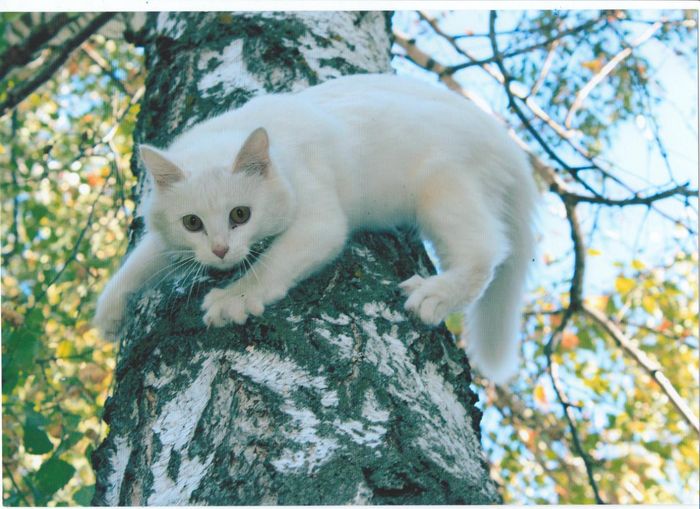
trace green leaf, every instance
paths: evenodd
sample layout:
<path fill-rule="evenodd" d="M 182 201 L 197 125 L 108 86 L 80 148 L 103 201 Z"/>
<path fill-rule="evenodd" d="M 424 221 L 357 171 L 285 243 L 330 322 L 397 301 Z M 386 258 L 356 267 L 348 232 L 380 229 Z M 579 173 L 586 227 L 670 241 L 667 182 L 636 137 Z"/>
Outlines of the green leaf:
<path fill-rule="evenodd" d="M 53 456 L 43 464 L 35 475 L 36 485 L 47 498 L 51 497 L 53 494 L 66 485 L 75 473 L 75 467 L 66 462 Z"/>
<path fill-rule="evenodd" d="M 17 364 L 10 361 L 9 355 L 7 356 L 3 356 L 2 361 L 2 393 L 5 395 L 9 395 L 12 391 L 19 381 L 20 373 Z"/>
<path fill-rule="evenodd" d="M 73 498 L 76 504 L 82 506 L 91 506 L 93 497 L 95 492 L 95 485 L 93 484 L 91 485 L 85 486 L 80 489 L 73 494 Z"/>
<path fill-rule="evenodd" d="M 58 450 L 60 453 L 69 449 L 81 439 L 84 437 L 83 433 L 76 431 L 71 431 L 64 434 L 63 438 Z"/>
<path fill-rule="evenodd" d="M 27 452 L 31 454 L 44 454 L 53 450 L 53 445 L 49 439 L 45 431 L 37 426 L 29 424 L 25 424 L 24 429 L 24 445 Z"/>

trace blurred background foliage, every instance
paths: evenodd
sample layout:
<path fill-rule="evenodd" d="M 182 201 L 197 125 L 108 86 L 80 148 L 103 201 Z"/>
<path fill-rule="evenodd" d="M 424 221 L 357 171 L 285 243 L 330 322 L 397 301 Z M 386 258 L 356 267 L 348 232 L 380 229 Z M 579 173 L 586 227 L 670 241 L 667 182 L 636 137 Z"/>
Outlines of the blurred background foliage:
<path fill-rule="evenodd" d="M 584 251 L 571 249 L 572 213 L 555 189 L 543 196 L 541 268 L 534 277 L 524 320 L 523 364 L 520 377 L 504 388 L 476 379 L 484 411 L 482 431 L 494 478 L 503 485 L 505 503 L 592 503 L 598 498 L 611 503 L 698 502 L 698 433 L 691 421 L 698 416 L 698 308 L 697 193 L 675 193 L 666 200 L 629 208 L 608 201 L 652 196 L 667 189 L 697 189 L 697 175 L 688 175 L 666 147 L 674 135 L 658 121 L 660 109 L 670 102 L 659 74 L 659 51 L 671 52 L 697 77 L 697 10 L 646 13 L 627 11 L 534 11 L 499 13 L 498 32 L 489 33 L 490 14 L 398 12 L 394 17 L 396 71 L 435 81 L 486 104 L 556 170 L 571 193 L 605 198 L 600 202 L 574 202 Z M 126 229 L 135 212 L 131 169 L 132 141 L 146 70 L 142 50 L 121 39 L 94 33 L 81 42 L 41 86 L 27 95 L 0 118 L 0 184 L 2 191 L 2 294 L 3 502 L 7 505 L 89 505 L 95 485 L 88 457 L 107 431 L 100 417 L 115 367 L 115 345 L 104 341 L 89 323 L 97 296 L 127 249 Z M 626 142 L 625 151 L 646 152 L 655 170 L 621 167 L 612 154 L 626 125 L 644 123 L 643 150 Z M 40 71 L 54 49 L 47 49 L 6 75 L 0 83 L 0 104 Z M 2 14 L 0 30 L 22 40 L 21 14 Z M 675 126 L 697 136 L 697 94 L 686 125 Z M 577 106 L 577 96 L 602 74 L 607 73 Z M 590 269 L 580 287 L 575 286 L 577 265 Z M 649 41 L 661 48 L 647 53 L 637 49 Z M 0 56 L 13 44 L 0 38 Z M 502 59 L 493 59 L 493 42 L 499 47 Z M 572 295 L 579 293 L 581 303 L 571 307 Z M 459 334 L 458 320 L 447 325 Z M 526 113 L 517 116 L 512 101 Z M 574 162 L 558 165 L 556 157 Z M 601 311 L 607 322 L 595 319 Z"/>
<path fill-rule="evenodd" d="M 106 431 L 100 416 L 115 366 L 115 344 L 102 340 L 89 323 L 99 291 L 120 262 L 127 246 L 126 227 L 135 207 L 130 193 L 134 181 L 129 166 L 138 105 L 130 100 L 143 88 L 144 72 L 142 51 L 127 43 L 96 34 L 81 45 L 43 86 L 36 90 L 0 120 L 0 183 L 2 191 L 2 298 L 3 502 L 8 505 L 90 505 L 95 480 L 88 459 Z M 11 77 L 19 82 L 27 80 L 35 69 L 27 69 Z"/>

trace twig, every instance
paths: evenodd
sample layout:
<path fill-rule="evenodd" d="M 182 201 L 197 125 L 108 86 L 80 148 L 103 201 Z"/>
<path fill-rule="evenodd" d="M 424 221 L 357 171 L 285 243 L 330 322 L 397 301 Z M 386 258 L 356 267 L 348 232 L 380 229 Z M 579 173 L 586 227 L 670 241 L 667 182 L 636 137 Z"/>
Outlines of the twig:
<path fill-rule="evenodd" d="M 537 79 L 529 91 L 528 96 L 534 96 L 538 92 L 540 88 L 543 84 L 551 68 L 556 53 L 556 49 L 559 45 L 559 40 L 553 42 L 548 51 L 548 52 Z"/>
<path fill-rule="evenodd" d="M 644 197 L 639 195 L 629 198 L 616 200 L 607 198 L 600 196 L 587 196 L 574 193 L 567 191 L 563 191 L 562 195 L 568 199 L 577 203 L 582 202 L 622 207 L 630 205 L 650 205 L 655 202 L 667 198 L 676 196 L 693 197 L 698 197 L 698 189 L 688 189 L 689 183 L 682 185 Z"/>
<path fill-rule="evenodd" d="M 584 304 L 582 310 L 607 332 L 617 345 L 634 358 L 635 360 L 659 386 L 679 412 L 684 420 L 700 435 L 700 424 L 697 417 L 663 373 L 660 366 L 649 358 L 642 350 L 638 349 L 616 324 L 609 319 L 602 313 L 590 305 Z"/>
<path fill-rule="evenodd" d="M 631 43 L 631 44 L 616 55 L 605 65 L 600 70 L 579 92 L 576 96 L 569 110 L 565 119 L 564 124 L 567 128 L 571 127 L 572 120 L 579 109 L 592 90 L 608 76 L 619 63 L 630 55 L 635 47 L 639 46 L 653 36 L 663 25 L 665 21 L 658 21 Z"/>
<path fill-rule="evenodd" d="M 549 45 L 560 40 L 568 35 L 572 35 L 584 30 L 592 27 L 603 19 L 601 16 L 583 23 L 577 26 L 560 32 L 540 42 L 515 50 L 501 54 L 500 58 L 502 60 L 548 46 Z M 460 70 L 477 65 L 481 65 L 496 62 L 496 58 L 493 56 L 483 59 L 474 60 L 464 63 L 448 67 L 450 73 L 454 73 Z"/>
<path fill-rule="evenodd" d="M 35 504 L 31 504 L 22 491 L 15 480 L 10 467 L 8 463 L 3 462 L 3 466 L 5 471 L 10 479 L 11 483 L 20 497 L 25 502 L 26 506 L 31 506 Z"/>
<path fill-rule="evenodd" d="M 97 203 L 106 189 L 109 177 L 112 173 L 110 170 L 110 173 L 103 183 L 97 196 L 92 204 L 85 226 L 80 233 L 69 255 L 61 268 L 49 282 L 45 286 L 38 296 L 37 296 L 31 309 L 27 311 L 27 315 L 36 307 L 51 286 L 56 283 L 66 269 L 76 256 L 80 245 L 84 237 L 91 226 Z"/>
<path fill-rule="evenodd" d="M 124 82 L 117 77 L 112 66 L 88 43 L 84 43 L 80 49 L 97 65 L 103 70 L 103 72 L 109 76 L 123 94 L 130 96 L 134 94 L 127 88 Z"/>
<path fill-rule="evenodd" d="M 576 204 L 562 196 L 571 230 L 571 236 L 574 247 L 574 273 L 572 277 L 570 288 L 570 301 L 563 314 L 562 320 L 545 346 L 545 353 L 547 360 L 547 368 L 554 390 L 561 405 L 571 433 L 574 447 L 584 463 L 589 483 L 593 491 L 596 503 L 603 504 L 593 472 L 593 463 L 580 440 L 571 404 L 568 400 L 558 378 L 558 366 L 553 361 L 552 356 L 553 348 L 557 344 L 564 329 L 575 311 L 579 309 L 581 302 L 582 285 L 585 266 L 585 252 L 575 208 Z M 497 13 L 492 10 L 489 17 L 489 32 L 494 61 L 498 66 L 504 77 L 504 84 L 512 107 L 515 104 L 509 91 L 510 78 L 503 63 L 496 39 L 495 25 Z"/>

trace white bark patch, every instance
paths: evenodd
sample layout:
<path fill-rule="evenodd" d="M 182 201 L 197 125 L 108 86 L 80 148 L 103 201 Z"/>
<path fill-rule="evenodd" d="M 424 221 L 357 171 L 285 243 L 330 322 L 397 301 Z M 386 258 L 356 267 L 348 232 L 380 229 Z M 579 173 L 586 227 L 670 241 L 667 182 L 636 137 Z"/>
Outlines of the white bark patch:
<path fill-rule="evenodd" d="M 286 319 L 288 322 L 293 323 L 299 323 L 303 321 L 303 317 L 299 315 L 290 314 Z"/>
<path fill-rule="evenodd" d="M 142 293 L 136 305 L 136 309 L 140 310 L 139 314 L 137 315 L 144 335 L 148 335 L 153 329 L 154 325 L 158 322 L 155 315 L 156 311 L 164 297 L 163 292 L 156 289 Z"/>
<path fill-rule="evenodd" d="M 394 326 L 389 334 L 379 334 L 374 323 L 369 321 L 362 323 L 362 327 L 369 338 L 365 350 L 367 360 L 375 364 L 380 372 L 388 376 L 388 391 L 405 402 L 417 416 L 421 430 L 417 444 L 429 458 L 442 468 L 456 477 L 475 483 L 482 477 L 482 468 L 473 452 L 480 450 L 477 438 L 463 405 L 457 398 L 452 387 L 440 374 L 434 364 L 428 362 L 420 372 L 408 357 L 406 347 L 396 336 Z"/>
<path fill-rule="evenodd" d="M 128 443 L 128 437 L 116 436 L 114 440 L 114 446 L 115 452 L 112 457 L 111 467 L 112 471 L 106 484 L 107 488 L 104 498 L 106 506 L 115 506 L 119 505 L 120 492 L 125 470 L 127 466 L 133 448 Z"/>
<path fill-rule="evenodd" d="M 388 307 L 385 302 L 369 302 L 364 304 L 363 311 L 367 316 L 375 318 L 377 317 L 381 317 L 388 321 L 396 323 L 402 322 L 406 320 L 406 318 L 403 314 Z"/>
<path fill-rule="evenodd" d="M 144 380 L 145 386 L 154 388 L 155 389 L 159 389 L 167 385 L 173 381 L 178 373 L 171 367 L 163 363 L 161 363 L 159 367 L 159 375 L 157 376 L 152 372 L 149 371 L 146 375 Z M 154 355 L 158 355 L 159 351 L 154 351 Z"/>
<path fill-rule="evenodd" d="M 280 408 L 292 418 L 291 423 L 282 432 L 283 436 L 301 446 L 299 450 L 284 449 L 277 460 L 270 462 L 278 471 L 283 473 L 305 471 L 307 475 L 311 474 L 330 459 L 339 447 L 338 441 L 331 437 L 323 437 L 318 434 L 317 428 L 320 422 L 313 412 L 308 409 L 300 409 L 290 401 L 288 401 Z"/>
<path fill-rule="evenodd" d="M 244 354 L 236 352 L 226 352 L 226 358 L 233 370 L 249 378 L 254 382 L 263 385 L 277 394 L 287 398 L 300 388 L 312 388 L 321 396 L 321 401 L 324 406 L 335 406 L 338 401 L 337 391 L 329 390 L 327 382 L 324 377 L 312 375 L 292 361 L 283 358 L 272 352 L 254 350 Z"/>
<path fill-rule="evenodd" d="M 298 41 L 298 47 L 310 68 L 316 72 L 321 81 L 341 76 L 343 72 L 334 65 L 323 60 L 334 60 L 339 58 L 354 66 L 370 72 L 386 72 L 389 67 L 389 57 L 386 50 L 390 45 L 383 15 L 379 13 L 367 14 L 363 20 L 362 27 L 354 26 L 358 14 L 351 12 L 339 12 L 330 17 L 324 11 L 300 13 L 299 19 L 308 26 L 313 28 L 313 33 L 331 43 L 325 47 L 319 46 L 311 34 L 306 33 Z"/>
<path fill-rule="evenodd" d="M 217 372 L 216 361 L 212 355 L 204 359 L 198 375 L 186 389 L 178 393 L 176 397 L 166 403 L 152 427 L 153 434 L 157 434 L 162 446 L 157 458 L 150 467 L 153 478 L 152 493 L 146 505 L 179 505 L 188 503 L 191 493 L 198 487 L 214 457 L 214 452 L 203 463 L 197 458 L 187 458 L 186 448 L 193 436 L 198 422 L 211 396 L 211 385 Z M 171 479 L 166 471 L 173 451 L 182 454 L 178 476 L 179 481 Z"/>
<path fill-rule="evenodd" d="M 375 448 L 383 443 L 383 438 L 387 430 L 383 426 L 377 425 L 371 425 L 365 426 L 362 422 L 354 420 L 343 422 L 336 419 L 333 424 L 340 431 L 349 436 L 351 440 L 359 445 L 363 445 L 371 448 Z"/>
<path fill-rule="evenodd" d="M 362 410 L 362 416 L 367 420 L 373 422 L 384 422 L 388 421 L 390 415 L 389 411 L 385 410 L 380 406 L 372 389 L 370 389 L 366 392 Z"/>
<path fill-rule="evenodd" d="M 358 246 L 351 246 L 351 250 L 354 256 L 358 256 L 359 257 L 364 258 L 371 262 L 375 261 L 375 257 L 367 247 L 363 246 Z"/>
<path fill-rule="evenodd" d="M 482 475 L 481 467 L 476 460 L 474 452 L 480 450 L 480 446 L 471 425 L 470 418 L 463 405 L 457 398 L 451 385 L 438 373 L 437 368 L 433 363 L 427 363 L 421 373 L 421 377 L 425 385 L 425 391 L 422 395 L 429 398 L 433 406 L 439 412 L 430 414 L 424 428 L 427 432 L 418 439 L 418 443 L 427 455 L 437 464 L 457 477 L 470 479 L 470 482 L 477 482 Z"/>
<path fill-rule="evenodd" d="M 363 479 L 358 485 L 355 496 L 352 502 L 352 505 L 369 505 L 373 494 L 371 489 L 367 485 Z"/>
<path fill-rule="evenodd" d="M 350 324 L 351 320 L 349 316 L 343 313 L 339 314 L 338 317 L 334 318 L 325 313 L 321 313 L 321 319 L 331 324 L 344 326 Z"/>
<path fill-rule="evenodd" d="M 345 334 L 341 334 L 335 335 L 326 329 L 319 328 L 314 331 L 321 337 L 329 343 L 337 347 L 341 357 L 347 359 L 351 358 L 353 354 L 353 339 Z M 316 321 L 320 323 L 324 323 L 320 320 Z"/>
<path fill-rule="evenodd" d="M 180 16 L 171 16 L 171 13 L 167 12 L 162 12 L 158 14 L 156 22 L 156 33 L 167 36 L 173 39 L 179 39 L 184 33 L 187 27 L 187 18 Z"/>
<path fill-rule="evenodd" d="M 213 60 L 217 61 L 216 67 L 201 76 L 197 84 L 199 91 L 205 98 L 216 94 L 210 90 L 217 86 L 217 94 L 225 94 L 236 88 L 242 88 L 255 93 L 260 90 L 259 81 L 251 74 L 247 72 L 246 67 L 242 53 L 243 49 L 243 39 L 237 39 L 225 47 L 221 53 L 209 50 L 202 52 L 198 66 L 198 70 L 202 71 L 209 68 Z"/>

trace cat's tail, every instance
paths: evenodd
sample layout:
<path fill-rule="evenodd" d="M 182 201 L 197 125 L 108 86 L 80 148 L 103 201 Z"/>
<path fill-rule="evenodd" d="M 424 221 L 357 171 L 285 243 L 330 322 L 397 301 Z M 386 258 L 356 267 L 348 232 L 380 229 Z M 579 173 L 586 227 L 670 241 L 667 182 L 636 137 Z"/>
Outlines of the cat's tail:
<path fill-rule="evenodd" d="M 487 378 L 496 384 L 502 384 L 516 374 L 519 364 L 520 353 L 519 336 L 523 298 L 528 272 L 534 261 L 534 234 L 532 225 L 537 193 L 532 177 L 528 174 L 517 191 L 509 196 L 510 203 L 505 217 L 511 245 L 510 254 L 503 263 L 496 268 L 494 278 L 481 297 L 472 307 L 467 316 L 465 334 L 466 349 L 471 363 Z"/>

